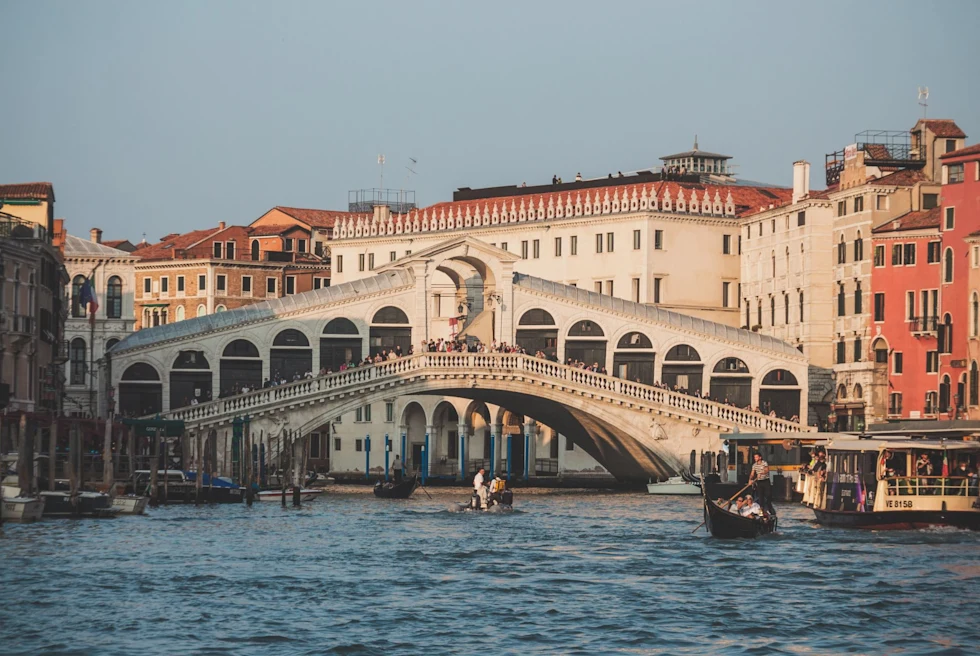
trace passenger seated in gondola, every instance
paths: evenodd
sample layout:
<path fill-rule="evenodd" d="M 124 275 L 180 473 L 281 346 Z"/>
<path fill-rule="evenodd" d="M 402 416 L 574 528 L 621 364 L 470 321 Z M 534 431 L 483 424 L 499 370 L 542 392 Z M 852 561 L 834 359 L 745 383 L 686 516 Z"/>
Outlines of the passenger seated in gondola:
<path fill-rule="evenodd" d="M 718 498 L 715 503 L 719 507 L 724 510 L 730 510 L 732 502 L 723 498 Z"/>
<path fill-rule="evenodd" d="M 763 511 L 759 504 L 754 501 L 752 495 L 747 495 L 744 504 L 739 513 L 744 517 L 764 517 Z"/>

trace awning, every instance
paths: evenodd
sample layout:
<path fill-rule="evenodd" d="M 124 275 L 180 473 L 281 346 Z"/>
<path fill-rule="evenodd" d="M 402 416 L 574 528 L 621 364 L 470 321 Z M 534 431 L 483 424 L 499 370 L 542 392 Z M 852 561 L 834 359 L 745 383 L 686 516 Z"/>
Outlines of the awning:
<path fill-rule="evenodd" d="M 170 303 L 152 303 L 146 304 L 146 303 L 141 305 L 146 308 L 162 308 L 169 307 Z"/>

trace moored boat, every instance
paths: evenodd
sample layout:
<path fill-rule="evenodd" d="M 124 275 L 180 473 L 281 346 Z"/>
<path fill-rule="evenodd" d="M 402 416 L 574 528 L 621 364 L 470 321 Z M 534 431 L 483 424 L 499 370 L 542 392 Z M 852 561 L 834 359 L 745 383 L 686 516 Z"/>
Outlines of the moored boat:
<path fill-rule="evenodd" d="M 41 519 L 45 503 L 43 498 L 37 498 L 17 496 L 10 496 L 4 495 L 0 502 L 0 513 L 2 513 L 2 520 L 25 523 L 33 522 Z"/>
<path fill-rule="evenodd" d="M 73 496 L 70 491 L 56 490 L 54 491 L 43 491 L 39 494 L 44 500 L 43 517 L 84 517 L 107 518 L 115 517 L 119 511 L 112 506 L 112 500 L 110 496 L 101 492 L 85 491 L 79 491 Z"/>
<path fill-rule="evenodd" d="M 777 524 L 777 516 L 773 514 L 761 518 L 749 517 L 744 517 L 723 507 L 703 494 L 704 516 L 704 523 L 713 537 L 723 539 L 748 538 L 754 538 L 775 532 Z"/>
<path fill-rule="evenodd" d="M 980 443 L 950 440 L 889 439 L 883 440 L 846 438 L 831 440 L 824 444 L 818 467 L 806 477 L 803 503 L 813 509 L 817 523 L 834 527 L 882 530 L 906 530 L 937 526 L 980 530 L 980 487 L 976 473 L 980 458 Z"/>
<path fill-rule="evenodd" d="M 650 482 L 647 486 L 648 493 L 654 495 L 701 495 L 701 487 L 695 483 L 686 479 L 681 476 L 673 476 L 662 482 Z"/>
<path fill-rule="evenodd" d="M 418 477 L 414 476 L 399 482 L 383 482 L 379 480 L 374 487 L 374 495 L 379 498 L 390 499 L 405 499 L 409 498 L 418 486 Z"/>
<path fill-rule="evenodd" d="M 265 490 L 258 492 L 255 498 L 260 501 L 270 501 L 281 502 L 283 493 L 281 489 L 279 490 Z M 323 494 L 324 490 L 320 489 L 302 488 L 300 491 L 300 498 L 301 502 L 308 502 L 313 500 Z M 291 502 L 293 498 L 293 493 L 292 489 L 287 489 L 285 494 L 287 502 Z"/>
<path fill-rule="evenodd" d="M 112 501 L 112 507 L 116 509 L 120 514 L 131 515 L 143 514 L 149 501 L 148 497 L 133 495 L 124 495 L 114 497 Z"/>

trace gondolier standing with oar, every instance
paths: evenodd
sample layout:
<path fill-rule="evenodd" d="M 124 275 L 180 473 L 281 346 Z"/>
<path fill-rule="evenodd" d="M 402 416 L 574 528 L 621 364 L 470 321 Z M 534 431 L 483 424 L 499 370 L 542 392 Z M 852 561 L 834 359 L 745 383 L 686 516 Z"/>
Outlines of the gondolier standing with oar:
<path fill-rule="evenodd" d="M 769 465 L 757 451 L 754 455 L 754 462 L 751 472 L 749 482 L 754 484 L 756 492 L 756 500 L 759 504 L 768 511 L 772 513 L 770 472 Z"/>

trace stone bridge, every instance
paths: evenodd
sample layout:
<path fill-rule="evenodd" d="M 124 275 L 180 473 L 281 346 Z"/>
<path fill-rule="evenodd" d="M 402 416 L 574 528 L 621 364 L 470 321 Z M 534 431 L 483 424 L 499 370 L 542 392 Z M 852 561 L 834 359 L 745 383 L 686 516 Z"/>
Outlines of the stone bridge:
<path fill-rule="evenodd" d="M 807 363 L 796 349 L 771 337 L 513 272 L 514 255 L 469 237 L 461 237 L 406 257 L 349 283 L 133 333 L 110 352 L 107 377 L 124 414 L 157 414 L 184 420 L 192 432 L 228 427 L 235 417 L 251 416 L 251 429 L 276 453 L 289 441 L 320 431 L 364 437 L 370 426 L 338 419 L 373 404 L 437 396 L 495 405 L 552 428 L 589 454 L 620 479 L 662 477 L 679 469 L 692 451 L 718 452 L 722 435 L 737 430 L 784 432 L 807 430 L 795 418 L 804 415 Z M 441 337 L 517 344 L 545 358 L 513 354 L 421 352 L 367 366 L 347 366 L 393 348 L 409 355 L 414 345 Z M 460 306 L 455 322 L 445 322 L 433 281 L 438 273 L 455 282 L 452 303 Z M 470 418 L 459 416 L 459 453 L 469 453 Z M 432 445 L 432 455 L 455 451 L 448 434 Z M 593 362 L 609 375 L 559 363 L 570 360 Z M 364 459 L 359 448 L 331 455 L 332 468 L 341 457 Z M 269 387 L 269 378 L 300 381 Z M 411 434 L 407 439 L 417 444 L 423 436 Z M 501 440 L 500 432 L 484 439 Z"/>

